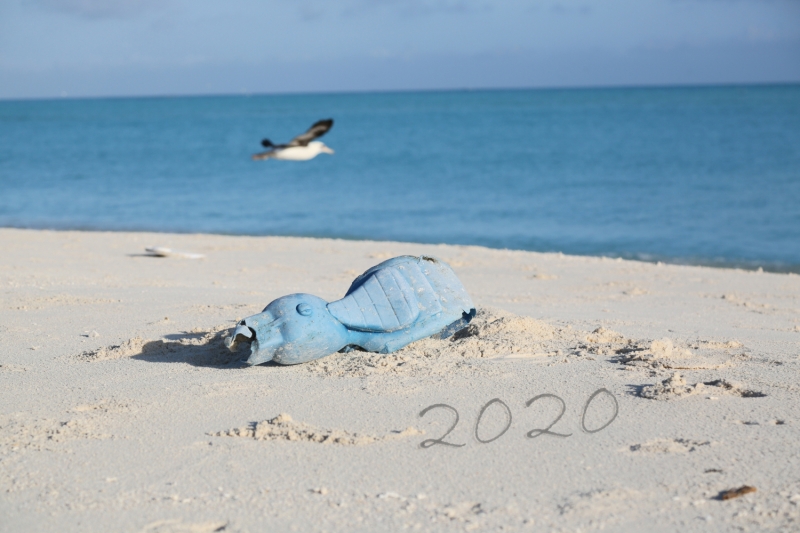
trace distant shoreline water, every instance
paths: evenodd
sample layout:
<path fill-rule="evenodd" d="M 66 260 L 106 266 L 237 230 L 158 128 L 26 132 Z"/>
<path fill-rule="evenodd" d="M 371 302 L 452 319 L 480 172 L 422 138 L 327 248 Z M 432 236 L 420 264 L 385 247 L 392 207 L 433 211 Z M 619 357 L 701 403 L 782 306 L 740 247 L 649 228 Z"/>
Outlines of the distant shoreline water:
<path fill-rule="evenodd" d="M 645 255 L 616 255 L 568 253 L 557 250 L 533 250 L 510 248 L 501 248 L 465 243 L 435 242 L 424 242 L 392 240 L 304 235 L 254 234 L 242 234 L 181 231 L 166 231 L 135 229 L 109 229 L 77 227 L 41 227 L 11 226 L 7 225 L 0 228 L 37 231 L 102 233 L 151 233 L 169 235 L 211 235 L 223 237 L 265 237 L 319 239 L 351 241 L 365 241 L 395 243 L 407 245 L 426 245 L 475 246 L 498 250 L 517 251 L 539 253 L 560 254 L 578 257 L 603 258 L 612 260 L 619 259 L 654 264 L 662 264 L 680 266 L 692 266 L 722 269 L 742 270 L 746 271 L 785 274 L 800 274 L 800 264 L 772 264 L 760 262 L 739 262 L 722 259 L 660 257 Z M 156 243 L 154 240 L 153 245 L 169 245 L 167 241 Z"/>
<path fill-rule="evenodd" d="M 687 87 L 450 91 L 240 96 L 71 99 L 0 101 L 0 226 L 46 229 L 272 235 L 455 244 L 724 267 L 800 272 L 800 84 Z M 305 130 L 315 120 L 329 117 L 337 121 L 325 140 L 337 153 L 302 163 L 249 160 L 264 136 L 280 143 Z"/>

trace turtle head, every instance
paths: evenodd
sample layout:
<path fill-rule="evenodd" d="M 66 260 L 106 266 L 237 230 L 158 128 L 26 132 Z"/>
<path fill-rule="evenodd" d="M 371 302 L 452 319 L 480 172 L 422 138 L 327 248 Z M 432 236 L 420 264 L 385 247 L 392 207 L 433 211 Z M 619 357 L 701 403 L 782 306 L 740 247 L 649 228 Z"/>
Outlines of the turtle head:
<path fill-rule="evenodd" d="M 248 365 L 258 365 L 272 360 L 281 364 L 297 364 L 320 358 L 340 350 L 347 344 L 348 330 L 327 310 L 327 302 L 315 296 L 306 294 L 294 294 L 279 298 L 270 303 L 262 312 L 244 319 L 237 326 L 232 336 L 226 339 L 226 345 L 233 351 L 240 342 L 250 342 L 251 353 L 247 361 Z"/>

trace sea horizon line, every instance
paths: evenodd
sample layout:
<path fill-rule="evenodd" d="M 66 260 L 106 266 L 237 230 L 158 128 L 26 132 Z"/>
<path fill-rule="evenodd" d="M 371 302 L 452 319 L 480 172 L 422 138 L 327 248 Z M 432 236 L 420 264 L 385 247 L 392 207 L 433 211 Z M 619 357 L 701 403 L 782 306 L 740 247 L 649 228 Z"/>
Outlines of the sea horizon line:
<path fill-rule="evenodd" d="M 211 93 L 181 93 L 114 95 L 70 95 L 39 97 L 0 97 L 0 103 L 11 102 L 40 102 L 90 100 L 141 100 L 201 98 L 230 98 L 304 96 L 367 95 L 415 94 L 424 93 L 504 92 L 551 92 L 635 90 L 712 89 L 800 87 L 800 81 L 773 81 L 767 82 L 676 83 L 585 85 L 563 85 L 512 87 L 473 87 L 394 89 L 373 89 L 338 91 L 286 91 L 268 92 L 250 91 Z"/>

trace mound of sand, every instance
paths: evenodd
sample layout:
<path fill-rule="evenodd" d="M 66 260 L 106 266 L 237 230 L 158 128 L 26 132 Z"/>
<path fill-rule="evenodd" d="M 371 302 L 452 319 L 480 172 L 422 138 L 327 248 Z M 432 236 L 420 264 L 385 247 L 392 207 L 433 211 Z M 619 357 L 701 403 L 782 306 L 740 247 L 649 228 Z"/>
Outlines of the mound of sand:
<path fill-rule="evenodd" d="M 748 389 L 742 385 L 728 382 L 720 379 L 707 382 L 701 382 L 689 385 L 679 372 L 675 372 L 673 375 L 660 383 L 642 387 L 638 394 L 642 398 L 661 400 L 669 400 L 699 394 L 707 394 L 713 396 L 723 394 L 750 398 L 767 396 L 764 393 Z"/>
<path fill-rule="evenodd" d="M 629 341 L 622 335 L 612 330 L 603 327 L 599 327 L 586 337 L 586 342 L 593 344 L 624 344 Z"/>
<path fill-rule="evenodd" d="M 746 357 L 745 355 L 733 351 L 742 347 L 741 343 L 734 341 L 719 342 L 715 341 L 699 341 L 691 343 L 673 342 L 669 337 L 650 341 L 642 341 L 628 340 L 625 345 L 616 349 L 615 353 L 620 354 L 616 362 L 633 367 L 640 367 L 648 369 L 686 370 L 718 369 L 731 365 L 735 359 Z"/>
<path fill-rule="evenodd" d="M 557 327 L 542 321 L 489 307 L 479 309 L 468 327 L 447 339 L 423 339 L 391 354 L 379 354 L 355 351 L 344 354 L 335 354 L 302 366 L 308 371 L 319 374 L 343 376 L 363 376 L 378 373 L 392 373 L 410 375 L 443 374 L 468 365 L 475 370 L 471 363 L 492 359 L 508 359 L 555 356 L 577 353 L 579 341 L 585 334 L 570 327 Z M 489 372 L 496 370 L 483 367 L 482 371 Z"/>
<path fill-rule="evenodd" d="M 579 333 L 569 328 L 558 328 L 542 321 L 493 308 L 481 308 L 467 328 L 457 333 L 449 339 L 426 339 L 416 342 L 397 352 L 397 354 L 434 359 L 490 359 L 507 356 L 546 355 L 556 355 L 561 351 L 574 349 Z"/>
<path fill-rule="evenodd" d="M 312 442 L 326 444 L 353 445 L 363 445 L 385 440 L 423 434 L 423 432 L 410 427 L 402 431 L 394 431 L 383 437 L 351 433 L 341 430 L 320 429 L 304 423 L 296 422 L 287 414 L 283 413 L 271 419 L 253 423 L 245 427 L 232 429 L 208 434 L 212 436 L 221 436 L 251 438 L 257 440 L 279 440 Z"/>
<path fill-rule="evenodd" d="M 119 345 L 113 345 L 99 348 L 95 350 L 81 353 L 76 358 L 83 361 L 99 361 L 115 359 L 141 354 L 146 341 L 142 338 L 137 336 L 124 342 Z"/>

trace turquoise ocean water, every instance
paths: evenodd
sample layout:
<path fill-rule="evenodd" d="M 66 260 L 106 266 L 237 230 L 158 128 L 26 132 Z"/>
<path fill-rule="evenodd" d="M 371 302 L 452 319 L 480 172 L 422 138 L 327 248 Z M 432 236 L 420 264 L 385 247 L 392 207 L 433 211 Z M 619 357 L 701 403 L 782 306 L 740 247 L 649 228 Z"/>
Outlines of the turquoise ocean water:
<path fill-rule="evenodd" d="M 519 249 L 800 271 L 800 85 L 727 87 L 485 91 L 0 101 L 0 226 L 111 230 L 142 230 L 264 235 L 290 235 L 471 244 Z M 262 137 L 285 142 L 320 118 L 335 118 L 334 128 L 322 139 L 337 152 L 306 162 L 250 161 Z"/>

